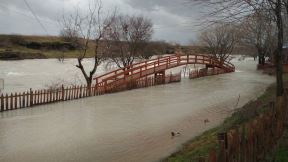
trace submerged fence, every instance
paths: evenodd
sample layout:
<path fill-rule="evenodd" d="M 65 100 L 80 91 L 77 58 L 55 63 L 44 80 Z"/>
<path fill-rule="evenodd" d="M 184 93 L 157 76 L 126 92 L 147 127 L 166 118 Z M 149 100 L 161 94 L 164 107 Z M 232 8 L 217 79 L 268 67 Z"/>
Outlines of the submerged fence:
<path fill-rule="evenodd" d="M 223 133 L 218 134 L 218 149 L 216 150 L 214 149 L 210 150 L 210 154 L 206 157 L 201 157 L 191 160 L 197 162 L 255 162 L 262 161 L 276 144 L 278 139 L 282 136 L 284 129 L 284 123 L 285 123 L 288 104 L 287 97 L 278 99 L 276 103 L 271 102 L 269 106 L 270 107 L 269 111 L 261 114 L 254 119 L 240 126 L 236 126 L 235 128 Z"/>
<path fill-rule="evenodd" d="M 203 68 L 205 69 L 198 69 L 192 70 L 189 74 L 189 78 L 192 79 L 203 77 L 208 76 L 222 74 L 227 73 L 229 73 L 224 70 L 219 68 L 215 68 L 209 69 Z"/>
<path fill-rule="evenodd" d="M 112 93 L 126 90 L 146 87 L 163 84 L 166 84 L 174 82 L 181 82 L 181 73 L 173 75 L 171 74 L 167 76 L 159 77 L 148 77 L 135 80 L 129 82 L 123 86 L 119 87 L 114 85 L 107 85 L 106 87 L 102 86 L 93 86 L 89 87 L 85 86 L 75 86 L 65 87 L 63 86 L 59 88 L 51 89 L 33 90 L 31 89 L 28 91 L 20 93 L 1 94 L 0 99 L 0 112 L 11 110 L 20 109 L 33 106 L 35 105 L 39 105 L 58 102 L 71 100 L 78 99 L 91 96 L 95 96 L 102 95 L 108 93 Z"/>

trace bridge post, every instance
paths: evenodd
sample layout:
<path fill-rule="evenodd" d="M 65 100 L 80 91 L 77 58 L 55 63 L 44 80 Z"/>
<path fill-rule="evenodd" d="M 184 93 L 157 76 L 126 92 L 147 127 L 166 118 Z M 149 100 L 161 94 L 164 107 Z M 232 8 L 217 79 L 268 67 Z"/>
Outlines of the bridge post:
<path fill-rule="evenodd" d="M 155 75 L 154 76 L 156 77 L 154 77 L 155 81 L 156 85 L 160 84 L 164 84 L 165 82 L 165 70 L 160 72 L 155 73 Z"/>
<path fill-rule="evenodd" d="M 166 68 L 168 68 L 168 63 L 169 65 L 168 59 L 166 59 Z"/>
<path fill-rule="evenodd" d="M 104 84 L 104 93 L 107 93 L 107 81 L 105 81 Z"/>
<path fill-rule="evenodd" d="M 96 85 L 98 85 L 98 78 L 94 79 L 96 80 Z"/>

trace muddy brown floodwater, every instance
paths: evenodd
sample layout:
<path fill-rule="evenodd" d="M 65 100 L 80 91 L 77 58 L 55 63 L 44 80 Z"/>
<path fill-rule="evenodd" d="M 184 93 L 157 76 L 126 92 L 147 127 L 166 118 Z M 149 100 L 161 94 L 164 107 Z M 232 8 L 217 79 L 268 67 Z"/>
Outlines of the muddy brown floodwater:
<path fill-rule="evenodd" d="M 181 83 L 170 84 L 106 95 L 71 101 L 40 106 L 36 106 L 32 108 L 5 112 L 0 114 L 0 162 L 53 162 L 57 161 L 62 162 L 68 161 L 103 162 L 127 162 L 132 161 L 143 162 L 158 161 L 180 148 L 183 143 L 204 131 L 215 126 L 223 121 L 234 109 L 240 94 L 239 107 L 263 93 L 266 87 L 274 81 L 273 77 L 261 74 L 255 70 L 256 62 L 249 60 L 239 62 L 234 62 L 238 71 L 233 73 L 202 78 L 193 80 L 183 79 Z M 176 138 L 171 138 L 170 131 L 180 132 L 182 135 Z M 207 118 L 210 122 L 205 125 L 203 121 Z"/>

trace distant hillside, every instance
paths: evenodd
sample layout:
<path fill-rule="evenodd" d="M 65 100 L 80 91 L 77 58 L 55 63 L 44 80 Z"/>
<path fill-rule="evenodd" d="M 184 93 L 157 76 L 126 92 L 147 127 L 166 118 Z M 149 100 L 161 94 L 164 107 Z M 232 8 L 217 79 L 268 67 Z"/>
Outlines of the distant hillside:
<path fill-rule="evenodd" d="M 79 48 L 71 43 L 63 41 L 61 37 L 53 36 L 41 36 L 19 35 L 0 35 L 0 59 L 5 60 L 31 59 L 58 58 L 62 57 L 69 58 L 77 58 L 79 54 Z M 207 53 L 207 49 L 205 47 L 197 46 L 188 46 L 172 45 L 163 41 L 151 41 L 147 47 L 144 52 L 153 55 L 172 54 L 176 52 L 183 53 Z M 93 48 L 91 48 L 88 51 L 87 57 L 92 57 L 94 53 Z M 92 47 L 93 43 L 91 41 L 90 46 Z"/>
<path fill-rule="evenodd" d="M 7 60 L 11 59 L 13 60 L 17 59 L 48 58 L 57 58 L 61 56 L 65 53 L 66 57 L 70 58 L 73 57 L 77 57 L 78 53 L 77 48 L 72 45 L 72 44 L 62 41 L 60 37 L 52 36 L 34 36 L 12 35 L 0 35 L 0 59 L 4 59 Z"/>

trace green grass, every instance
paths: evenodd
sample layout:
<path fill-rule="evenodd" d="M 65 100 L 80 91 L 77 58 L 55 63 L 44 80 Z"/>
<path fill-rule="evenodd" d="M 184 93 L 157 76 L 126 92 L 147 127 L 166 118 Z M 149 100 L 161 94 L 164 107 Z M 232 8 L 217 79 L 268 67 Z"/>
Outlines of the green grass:
<path fill-rule="evenodd" d="M 220 127 L 216 127 L 205 132 L 201 135 L 188 142 L 180 151 L 173 154 L 168 158 L 162 161 L 173 162 L 182 162 L 191 161 L 193 162 L 193 158 L 196 157 L 206 156 L 212 148 L 218 149 L 214 146 L 218 146 L 216 144 L 217 138 L 217 134 L 219 130 Z"/>
<path fill-rule="evenodd" d="M 286 128 L 286 129 L 283 136 L 279 142 L 278 141 L 279 145 L 276 150 L 275 153 L 274 157 L 275 161 L 276 162 L 288 162 L 288 128 Z"/>
<path fill-rule="evenodd" d="M 186 143 L 182 148 L 182 149 L 161 161 L 170 162 L 188 162 L 186 161 L 192 162 L 197 161 L 197 157 L 207 156 L 212 148 L 217 150 L 217 134 L 228 130 L 236 126 L 238 126 L 254 118 L 259 114 L 269 109 L 263 105 L 269 104 L 269 102 L 275 100 L 276 89 L 276 85 L 272 83 L 266 90 L 263 94 L 254 101 L 251 101 L 234 113 L 229 117 L 220 125 L 216 127 L 205 132 L 199 136 Z M 283 146 L 280 146 L 277 155 L 279 162 L 288 162 L 288 128 L 286 134 L 286 142 L 283 142 Z M 286 83 L 288 80 L 288 74 L 285 74 L 284 77 Z"/>

